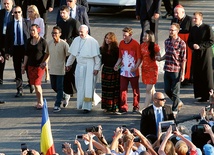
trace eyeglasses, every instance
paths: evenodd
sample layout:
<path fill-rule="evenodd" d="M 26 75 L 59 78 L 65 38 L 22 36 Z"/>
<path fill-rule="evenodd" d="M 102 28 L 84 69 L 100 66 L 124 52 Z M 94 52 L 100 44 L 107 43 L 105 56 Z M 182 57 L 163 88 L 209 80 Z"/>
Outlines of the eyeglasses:
<path fill-rule="evenodd" d="M 178 30 L 169 29 L 169 31 L 176 31 Z"/>
<path fill-rule="evenodd" d="M 19 13 L 20 15 L 21 11 L 15 11 L 14 14 L 18 14 Z"/>
<path fill-rule="evenodd" d="M 53 32 L 50 34 L 59 34 L 57 32 Z"/>
<path fill-rule="evenodd" d="M 160 101 L 165 101 L 165 98 L 159 98 L 161 99 L 155 98 Z"/>

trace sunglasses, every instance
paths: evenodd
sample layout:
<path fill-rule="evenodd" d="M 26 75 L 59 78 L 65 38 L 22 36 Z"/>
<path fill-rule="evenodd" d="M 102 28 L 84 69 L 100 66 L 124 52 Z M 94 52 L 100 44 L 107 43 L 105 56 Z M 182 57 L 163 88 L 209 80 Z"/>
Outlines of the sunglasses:
<path fill-rule="evenodd" d="M 14 14 L 18 14 L 19 13 L 20 15 L 21 11 L 15 11 Z"/>
<path fill-rule="evenodd" d="M 165 98 L 160 99 L 156 98 L 157 100 L 161 101 L 165 101 Z"/>

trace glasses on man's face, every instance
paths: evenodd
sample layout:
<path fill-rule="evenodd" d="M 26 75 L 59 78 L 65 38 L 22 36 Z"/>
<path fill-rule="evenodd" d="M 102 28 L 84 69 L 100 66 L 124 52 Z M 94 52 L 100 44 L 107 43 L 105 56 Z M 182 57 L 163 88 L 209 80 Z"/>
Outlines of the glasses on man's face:
<path fill-rule="evenodd" d="M 20 15 L 21 11 L 15 11 L 14 14 L 18 14 L 19 13 Z"/>
<path fill-rule="evenodd" d="M 169 29 L 169 31 L 173 31 L 172 32 L 177 30 Z"/>
<path fill-rule="evenodd" d="M 54 32 L 50 33 L 54 35 L 55 34 L 59 34 L 57 32 Z"/>
<path fill-rule="evenodd" d="M 159 98 L 161 99 L 157 98 L 156 99 L 160 101 L 165 101 L 165 98 Z"/>

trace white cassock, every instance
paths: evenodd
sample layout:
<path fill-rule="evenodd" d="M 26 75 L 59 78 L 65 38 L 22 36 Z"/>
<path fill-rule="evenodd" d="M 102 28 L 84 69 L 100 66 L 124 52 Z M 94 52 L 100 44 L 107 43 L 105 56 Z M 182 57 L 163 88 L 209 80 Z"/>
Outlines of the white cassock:
<path fill-rule="evenodd" d="M 92 105 L 94 92 L 96 81 L 96 76 L 94 76 L 93 71 L 96 70 L 100 70 L 100 67 L 101 63 L 99 45 L 97 41 L 92 37 L 88 35 L 83 39 L 80 37 L 76 37 L 72 43 L 69 49 L 69 51 L 71 54 L 68 59 L 66 65 L 67 66 L 68 66 L 72 65 L 76 57 L 77 64 L 75 72 L 75 80 L 77 91 L 77 109 L 83 109 L 90 110 L 92 109 Z"/>

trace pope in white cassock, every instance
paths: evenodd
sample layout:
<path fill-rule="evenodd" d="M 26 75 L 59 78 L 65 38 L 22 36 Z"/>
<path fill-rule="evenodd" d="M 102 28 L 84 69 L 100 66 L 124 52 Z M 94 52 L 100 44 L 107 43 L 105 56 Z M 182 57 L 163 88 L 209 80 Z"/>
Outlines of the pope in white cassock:
<path fill-rule="evenodd" d="M 75 38 L 71 45 L 69 49 L 69 51 L 71 54 L 68 59 L 66 65 L 66 70 L 68 71 L 76 58 L 77 64 L 75 72 L 75 80 L 77 91 L 77 109 L 83 109 L 85 114 L 86 113 L 90 112 L 92 108 L 92 104 L 94 95 L 94 91 L 96 82 L 96 77 L 100 69 L 101 61 L 100 56 L 99 45 L 97 41 L 92 37 L 88 34 L 88 27 L 85 25 L 81 25 L 79 29 L 79 36 Z"/>

